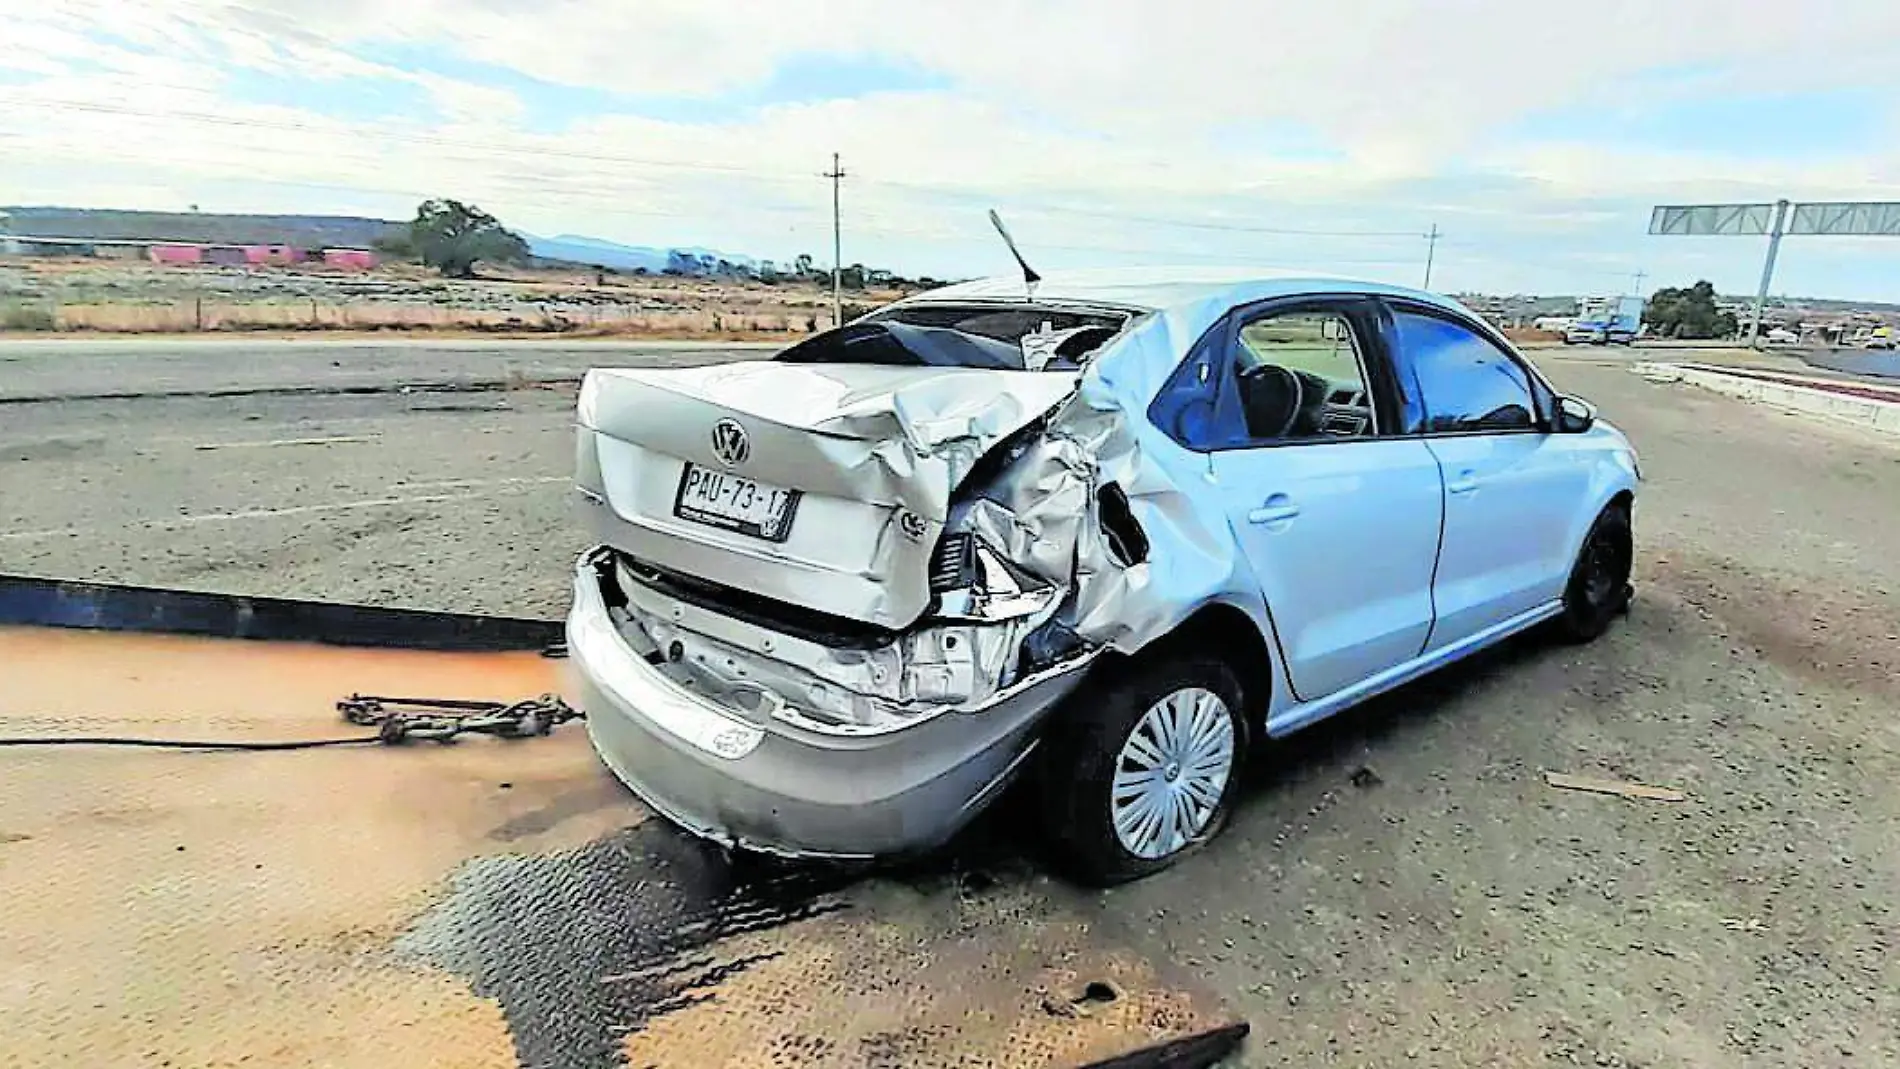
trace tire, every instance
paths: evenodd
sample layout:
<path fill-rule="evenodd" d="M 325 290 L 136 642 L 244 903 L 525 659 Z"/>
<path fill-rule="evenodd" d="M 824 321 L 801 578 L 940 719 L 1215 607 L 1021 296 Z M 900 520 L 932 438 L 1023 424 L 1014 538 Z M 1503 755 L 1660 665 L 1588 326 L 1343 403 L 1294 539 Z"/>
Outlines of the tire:
<path fill-rule="evenodd" d="M 1593 640 L 1605 632 L 1615 617 L 1627 609 L 1633 591 L 1629 581 L 1633 556 L 1633 543 L 1630 512 L 1626 504 L 1616 503 L 1606 507 L 1597 517 L 1582 544 L 1565 589 L 1562 612 L 1555 620 L 1557 634 L 1565 641 L 1581 643 Z"/>
<path fill-rule="evenodd" d="M 1121 883 L 1157 872 L 1200 848 L 1223 829 L 1232 811 L 1251 736 L 1243 691 L 1233 671 L 1222 660 L 1204 653 L 1158 650 L 1115 667 L 1084 683 L 1068 700 L 1043 743 L 1036 793 L 1041 826 L 1058 864 L 1073 880 L 1098 887 Z M 1147 822 L 1138 821 L 1130 835 L 1118 831 L 1113 799 L 1118 771 L 1140 776 L 1139 759 L 1125 751 L 1139 729 L 1153 746 L 1155 721 L 1147 719 L 1166 699 L 1173 699 L 1188 733 L 1184 757 L 1156 768 L 1163 776 L 1149 790 L 1155 802 L 1176 794 L 1189 802 L 1180 809 L 1157 809 L 1148 852 L 1130 848 Z M 1193 722 L 1199 708 L 1225 719 L 1227 761 L 1211 811 L 1191 801 L 1211 791 L 1212 774 L 1194 776 Z M 1186 814 L 1185 835 L 1172 836 L 1162 815 Z"/>

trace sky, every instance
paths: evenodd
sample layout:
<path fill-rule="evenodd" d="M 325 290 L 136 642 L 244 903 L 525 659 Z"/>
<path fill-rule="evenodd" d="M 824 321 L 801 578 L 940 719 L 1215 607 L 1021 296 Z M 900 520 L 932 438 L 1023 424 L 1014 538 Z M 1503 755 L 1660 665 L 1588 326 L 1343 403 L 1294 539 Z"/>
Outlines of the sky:
<path fill-rule="evenodd" d="M 998 209 L 1035 267 L 1236 264 L 1422 284 L 1433 226 L 1432 289 L 1497 293 L 1617 293 L 1709 279 L 1726 293 L 1755 290 L 1766 239 L 1647 236 L 1651 205 L 1733 201 L 1900 200 L 1900 9 L 1893 0 L 1817 0 L 1803 5 L 1737 0 L 1329 0 L 1087 0 L 829 0 L 0 0 L 0 203 L 207 211 L 336 213 L 406 218 L 425 196 L 457 196 L 534 235 L 581 234 L 638 245 L 699 245 L 761 258 L 831 260 L 831 153 L 842 156 L 843 260 L 945 278 L 1014 271 L 984 212 Z M 1795 238 L 1783 244 L 1774 293 L 1900 301 L 1900 238 Z"/>

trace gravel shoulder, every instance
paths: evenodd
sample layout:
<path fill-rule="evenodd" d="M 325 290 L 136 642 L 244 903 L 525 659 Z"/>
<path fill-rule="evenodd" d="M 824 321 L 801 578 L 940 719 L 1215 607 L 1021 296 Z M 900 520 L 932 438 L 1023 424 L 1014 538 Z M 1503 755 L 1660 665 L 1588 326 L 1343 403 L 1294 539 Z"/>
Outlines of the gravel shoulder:
<path fill-rule="evenodd" d="M 1253 1022 L 1242 1064 L 1733 1066 L 1900 1065 L 1900 793 L 1900 446 L 1870 433 L 1805 420 L 1689 388 L 1655 384 L 1594 360 L 1545 359 L 1558 384 L 1590 398 L 1638 444 L 1646 480 L 1637 511 L 1638 595 L 1631 614 L 1598 643 L 1579 649 L 1525 639 L 1284 742 L 1263 761 L 1229 835 L 1160 877 L 1097 895 L 1044 885 L 1207 979 Z M 0 430 L 0 570 L 524 615 L 558 615 L 582 535 L 567 514 L 571 392 L 555 386 L 458 394 L 142 398 L 8 406 Z M 1631 801 L 1546 787 L 1542 770 L 1636 780 L 1685 790 L 1682 803 Z M 994 864 L 1030 874 L 1022 845 Z"/>

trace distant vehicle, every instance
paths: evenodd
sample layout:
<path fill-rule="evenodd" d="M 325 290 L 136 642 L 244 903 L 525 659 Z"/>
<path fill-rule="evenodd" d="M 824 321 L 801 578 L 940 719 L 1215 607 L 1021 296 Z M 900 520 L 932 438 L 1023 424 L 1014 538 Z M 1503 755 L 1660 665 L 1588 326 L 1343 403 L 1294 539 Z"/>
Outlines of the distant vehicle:
<path fill-rule="evenodd" d="M 1896 349 L 1896 338 L 1893 328 L 1883 326 L 1872 331 L 1864 343 L 1864 347 L 1869 349 L 1892 350 Z"/>
<path fill-rule="evenodd" d="M 1567 332 L 1576 321 L 1576 316 L 1546 316 L 1534 319 L 1532 323 L 1533 329 L 1552 333 L 1563 334 Z"/>
<path fill-rule="evenodd" d="M 1610 307 L 1577 320 L 1564 331 L 1565 344 L 1612 344 L 1631 345 L 1640 334 L 1645 303 L 1642 297 L 1621 297 Z"/>
<path fill-rule="evenodd" d="M 1795 332 L 1783 327 L 1776 327 L 1766 332 L 1765 339 L 1769 344 L 1786 345 L 1797 344 L 1800 338 Z"/>

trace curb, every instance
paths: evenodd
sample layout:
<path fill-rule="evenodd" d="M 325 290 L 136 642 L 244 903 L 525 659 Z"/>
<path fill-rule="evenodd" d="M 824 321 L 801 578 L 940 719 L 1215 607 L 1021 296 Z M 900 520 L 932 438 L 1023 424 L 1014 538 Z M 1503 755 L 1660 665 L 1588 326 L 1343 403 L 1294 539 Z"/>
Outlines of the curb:
<path fill-rule="evenodd" d="M 1653 382 L 1682 382 L 1734 397 L 1767 404 L 1793 412 L 1855 425 L 1890 435 L 1900 436 L 1900 396 L 1891 402 L 1843 394 L 1825 389 L 1729 373 L 1711 367 L 1644 361 L 1633 366 L 1631 371 Z"/>
<path fill-rule="evenodd" d="M 347 646 L 414 649 L 447 652 L 484 652 L 545 650 L 563 640 L 564 627 L 561 621 L 541 620 L 224 594 L 0 574 L 0 625 L 12 625 L 176 634 L 271 641 L 292 641 Z"/>

